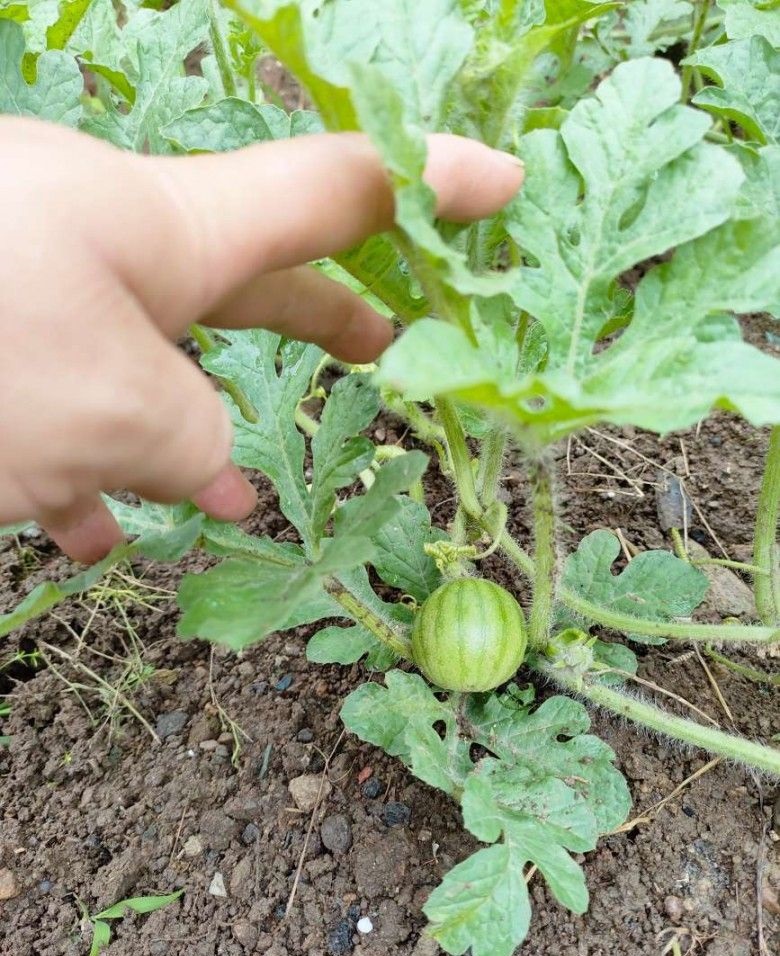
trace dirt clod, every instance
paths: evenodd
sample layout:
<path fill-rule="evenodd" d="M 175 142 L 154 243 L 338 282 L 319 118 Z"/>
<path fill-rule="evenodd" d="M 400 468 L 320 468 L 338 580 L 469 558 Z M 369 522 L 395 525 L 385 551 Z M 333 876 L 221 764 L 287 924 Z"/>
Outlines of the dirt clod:
<path fill-rule="evenodd" d="M 323 845 L 333 853 L 340 855 L 346 853 L 352 844 L 352 833 L 350 821 L 344 814 L 335 814 L 326 818 L 321 825 L 320 833 Z"/>
<path fill-rule="evenodd" d="M 238 824 L 222 810 L 217 809 L 206 812 L 201 818 L 200 825 L 201 836 L 207 847 L 216 851 L 222 851 L 227 849 L 233 839 L 238 833 Z"/>
<path fill-rule="evenodd" d="M 370 799 L 375 799 L 379 797 L 383 790 L 383 785 L 381 781 L 375 777 L 371 777 L 362 787 L 362 793 L 365 798 Z"/>
<path fill-rule="evenodd" d="M 328 947 L 328 951 L 331 956 L 341 956 L 346 953 L 350 952 L 353 948 L 353 923 L 348 919 L 341 919 L 329 932 L 327 941 Z"/>
<path fill-rule="evenodd" d="M 188 714 L 180 710 L 160 714 L 157 719 L 155 728 L 158 736 L 162 740 L 180 733 L 184 728 L 188 720 Z"/>
<path fill-rule="evenodd" d="M 384 807 L 382 813 L 382 819 L 387 826 L 406 826 L 409 822 L 411 818 L 411 809 L 408 805 L 398 802 L 389 802 Z"/>
<path fill-rule="evenodd" d="M 244 948 L 248 952 L 254 952 L 258 942 L 259 934 L 256 928 L 248 920 L 238 920 L 233 926 L 233 934 L 235 938 Z"/>
<path fill-rule="evenodd" d="M 250 845 L 254 843 L 259 839 L 260 833 L 259 827 L 253 823 L 249 823 L 244 829 L 241 836 L 242 842 L 246 845 Z"/>
<path fill-rule="evenodd" d="M 705 565 L 701 568 L 709 580 L 710 586 L 701 609 L 704 612 L 708 611 L 720 617 L 742 617 L 748 620 L 757 620 L 758 615 L 752 590 L 735 572 L 728 568 L 715 565 Z M 688 543 L 688 552 L 692 559 L 706 559 L 712 557 L 707 550 L 691 539 Z"/>
<path fill-rule="evenodd" d="M 250 823 L 260 818 L 263 812 L 263 803 L 259 793 L 250 791 L 242 794 L 230 800 L 225 804 L 224 809 L 225 814 L 234 820 L 243 823 Z"/>
<path fill-rule="evenodd" d="M 250 900 L 254 886 L 252 862 L 251 857 L 245 856 L 235 866 L 231 874 L 229 883 L 231 896 L 245 900 Z"/>
<path fill-rule="evenodd" d="M 98 876 L 93 885 L 93 894 L 97 901 L 97 908 L 101 910 L 131 895 L 136 885 L 146 869 L 147 863 L 146 859 L 141 856 L 137 847 L 130 847 L 123 853 L 116 857 L 98 871 Z"/>
<path fill-rule="evenodd" d="M 183 852 L 185 856 L 192 858 L 201 855 L 204 851 L 204 847 L 201 838 L 197 835 L 193 835 L 187 839 L 183 847 Z"/>
<path fill-rule="evenodd" d="M 664 900 L 664 911 L 669 918 L 676 924 L 680 923 L 682 919 L 684 910 L 682 901 L 677 896 L 667 896 Z"/>

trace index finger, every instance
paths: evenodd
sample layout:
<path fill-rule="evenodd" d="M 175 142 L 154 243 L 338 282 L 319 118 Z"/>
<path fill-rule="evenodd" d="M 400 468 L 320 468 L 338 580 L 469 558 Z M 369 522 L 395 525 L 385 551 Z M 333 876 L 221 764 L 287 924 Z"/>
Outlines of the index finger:
<path fill-rule="evenodd" d="M 174 215 L 179 217 L 180 235 L 190 233 L 190 240 L 168 250 L 166 276 L 181 275 L 190 286 L 197 277 L 197 303 L 202 315 L 224 296 L 259 273 L 279 270 L 343 251 L 371 235 L 391 228 L 394 218 L 394 196 L 381 157 L 366 136 L 359 134 L 325 134 L 259 145 L 231 153 L 175 158 L 143 158 L 161 177 L 174 200 Z M 522 164 L 511 156 L 462 137 L 440 134 L 431 136 L 425 178 L 437 195 L 437 215 L 455 222 L 475 220 L 495 213 L 513 197 L 523 181 Z M 169 261 L 178 251 L 183 260 Z"/>

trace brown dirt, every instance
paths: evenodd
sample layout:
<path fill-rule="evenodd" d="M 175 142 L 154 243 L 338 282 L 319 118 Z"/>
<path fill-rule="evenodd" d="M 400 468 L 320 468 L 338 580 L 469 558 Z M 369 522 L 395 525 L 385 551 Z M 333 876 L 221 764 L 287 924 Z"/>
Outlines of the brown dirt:
<path fill-rule="evenodd" d="M 115 923 L 113 956 L 223 956 L 352 953 L 356 956 L 430 956 L 421 939 L 421 905 L 441 876 L 476 845 L 462 829 L 457 808 L 381 753 L 340 732 L 339 709 L 344 696 L 366 677 L 360 667 L 315 667 L 304 660 L 305 641 L 313 629 L 277 636 L 237 657 L 216 651 L 210 668 L 210 647 L 175 638 L 176 602 L 166 594 L 156 606 L 127 605 L 126 613 L 154 673 L 129 696 L 152 726 L 166 713 L 178 716 L 181 727 L 157 745 L 138 721 L 118 708 L 110 725 L 94 688 L 79 691 L 97 723 L 54 672 L 12 667 L 13 711 L 1 732 L 13 735 L 11 750 L 0 749 L 0 870 L 11 870 L 21 892 L 0 906 L 1 956 L 80 956 L 90 948 L 81 906 L 93 912 L 126 896 L 185 890 L 181 901 L 149 917 L 130 916 Z M 661 954 L 676 935 L 682 952 L 721 956 L 759 955 L 759 912 L 768 955 L 778 948 L 780 875 L 772 816 L 777 785 L 724 761 L 628 832 L 609 836 L 584 862 L 593 902 L 585 917 L 574 917 L 555 904 L 538 878 L 533 881 L 534 923 L 522 956 L 630 956 Z M 660 440 L 635 431 L 588 433 L 559 452 L 560 499 L 566 514 L 566 547 L 595 528 L 620 528 L 628 544 L 639 548 L 667 546 L 656 515 L 655 483 L 659 466 L 679 474 L 711 528 L 694 514 L 690 535 L 718 554 L 711 531 L 732 557 L 747 558 L 765 436 L 722 414 L 692 432 Z M 676 747 L 596 712 L 594 728 L 613 746 L 631 787 L 639 818 L 707 762 L 704 754 Z M 728 725 L 699 660 L 686 650 L 670 646 L 639 649 L 642 676 L 678 693 Z M 0 610 L 12 607 L 38 580 L 65 576 L 69 565 L 45 539 L 30 539 L 23 554 L 11 542 L 0 543 Z M 712 670 L 740 732 L 767 740 L 780 724 L 777 694 L 716 667 Z M 115 683 L 128 656 L 128 635 L 115 610 L 94 616 L 81 657 L 104 678 Z M 3 653 L 45 642 L 73 651 L 69 626 L 80 633 L 91 616 L 90 602 L 72 603 L 5 642 Z M 322 774 L 328 757 L 327 776 L 333 788 L 316 812 L 307 846 L 311 815 L 296 810 L 287 789 L 292 777 Z M 247 527 L 256 532 L 283 537 L 289 532 L 265 480 L 257 478 L 263 501 Z M 515 532 L 527 541 L 522 465 L 509 460 L 505 488 Z M 148 584 L 172 590 L 182 572 L 204 567 L 198 556 L 174 569 L 135 566 Z M 451 514 L 451 492 L 434 473 L 428 490 L 435 521 L 443 526 Z M 234 768 L 219 706 L 248 734 Z M 386 826 L 382 810 L 393 800 L 412 808 L 406 825 Z M 527 588 L 495 557 L 490 570 L 527 600 Z M 320 836 L 322 819 L 336 815 L 342 846 Z M 382 419 L 378 441 L 397 441 L 402 429 Z M 748 334 L 766 348 L 764 320 L 752 320 Z M 375 932 L 359 939 L 354 921 L 367 913 Z M 223 876 L 227 897 L 208 893 L 216 873 Z M 61 676 L 84 685 L 91 683 L 63 664 Z M 284 914 L 303 854 L 300 877 L 290 914 Z"/>

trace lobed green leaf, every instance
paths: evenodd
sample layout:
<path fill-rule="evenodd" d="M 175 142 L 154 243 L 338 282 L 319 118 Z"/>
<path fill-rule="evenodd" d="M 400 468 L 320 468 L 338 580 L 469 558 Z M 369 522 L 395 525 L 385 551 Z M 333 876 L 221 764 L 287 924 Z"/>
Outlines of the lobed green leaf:
<path fill-rule="evenodd" d="M 688 618 L 703 600 L 709 587 L 707 576 L 699 569 L 666 551 L 645 551 L 634 557 L 619 575 L 612 574 L 612 567 L 620 553 L 620 545 L 616 536 L 609 531 L 602 530 L 591 533 L 581 541 L 576 551 L 569 556 L 564 567 L 562 584 L 582 598 L 603 608 L 651 620 L 670 621 L 679 618 Z M 664 643 L 664 639 L 630 635 L 635 640 L 645 643 Z"/>
<path fill-rule="evenodd" d="M 162 131 L 170 122 L 189 110 L 201 104 L 207 92 L 208 84 L 202 77 L 183 75 L 182 64 L 189 53 L 206 40 L 208 33 L 207 0 L 182 0 L 164 12 L 142 10 L 135 14 L 121 34 L 125 57 L 132 66 L 133 100 L 131 109 L 125 112 L 115 108 L 102 115 L 88 119 L 83 125 L 88 132 L 106 139 L 122 148 L 142 152 L 164 153 L 170 151 L 169 143 Z"/>
<path fill-rule="evenodd" d="M 38 56 L 34 75 L 28 79 L 23 70 L 26 46 L 24 32 L 21 25 L 12 20 L 0 18 L 0 113 L 20 116 L 35 117 L 71 126 L 77 125 L 82 114 L 81 97 L 84 87 L 83 80 L 76 59 L 60 50 L 47 51 Z"/>
<path fill-rule="evenodd" d="M 442 583 L 442 577 L 433 559 L 424 552 L 424 545 L 447 538 L 444 532 L 431 526 L 431 517 L 426 506 L 407 497 L 402 497 L 399 501 L 400 508 L 395 517 L 384 525 L 374 537 L 375 551 L 370 562 L 385 583 L 413 596 L 417 601 L 422 602 Z"/>
<path fill-rule="evenodd" d="M 750 138 L 760 143 L 780 144 L 780 51 L 774 49 L 763 36 L 759 35 L 700 50 L 685 62 L 696 66 L 721 85 L 704 87 L 693 99 L 694 103 L 741 125 Z"/>
<path fill-rule="evenodd" d="M 553 697 L 535 709 L 516 695 L 476 695 L 460 703 L 459 695 L 439 701 L 420 676 L 392 670 L 385 677 L 385 688 L 371 683 L 357 689 L 345 702 L 341 714 L 346 726 L 362 738 L 400 758 L 417 777 L 461 800 L 465 825 L 482 841 L 495 844 L 476 853 L 450 871 L 425 905 L 431 933 L 448 953 L 460 955 L 470 949 L 474 956 L 509 956 L 524 939 L 530 920 L 530 903 L 523 872 L 529 862 L 538 866 L 561 903 L 576 912 L 583 912 L 588 902 L 583 874 L 569 854 L 593 849 L 599 834 L 620 825 L 629 811 L 630 800 L 625 781 L 613 766 L 614 754 L 605 743 L 586 733 L 590 721 L 582 705 L 568 698 Z M 480 744 L 488 753 L 476 762 L 471 757 L 473 743 Z"/>

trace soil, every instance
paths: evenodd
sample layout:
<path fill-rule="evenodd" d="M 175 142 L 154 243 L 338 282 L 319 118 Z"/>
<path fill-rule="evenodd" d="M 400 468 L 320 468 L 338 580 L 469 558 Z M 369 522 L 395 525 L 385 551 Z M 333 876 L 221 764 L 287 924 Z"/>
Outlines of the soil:
<path fill-rule="evenodd" d="M 451 801 L 417 781 L 384 754 L 342 733 L 338 712 L 345 695 L 366 677 L 359 667 L 316 667 L 305 662 L 304 647 L 312 628 L 274 637 L 238 657 L 175 638 L 175 586 L 183 571 L 201 571 L 206 560 L 198 556 L 174 568 L 134 565 L 136 582 L 113 578 L 113 596 L 93 592 L 82 602 L 71 602 L 7 640 L 2 654 L 53 647 L 77 657 L 97 675 L 92 677 L 47 650 L 52 667 L 13 666 L 5 674 L 13 710 L 2 731 L 12 737 L 11 749 L 0 749 L 3 783 L 0 864 L 14 896 L 1 904 L 1 956 L 80 956 L 89 950 L 90 931 L 84 917 L 123 898 L 184 890 L 181 900 L 153 914 L 115 920 L 112 956 L 242 956 L 246 953 L 375 956 L 430 956 L 437 951 L 422 934 L 421 905 L 445 872 L 474 848 Z M 522 956 L 635 956 L 677 951 L 719 956 L 747 956 L 778 951 L 780 875 L 772 813 L 776 785 L 735 765 L 716 763 L 594 712 L 594 729 L 611 744 L 632 788 L 637 822 L 625 832 L 606 837 L 584 861 L 592 901 L 588 914 L 576 918 L 556 905 L 538 877 L 533 882 L 534 924 Z M 681 477 L 696 506 L 688 532 L 711 552 L 749 559 L 752 518 L 766 437 L 724 413 L 694 431 L 660 440 L 636 431 L 587 433 L 558 451 L 559 492 L 566 518 L 565 546 L 596 528 L 620 529 L 628 549 L 669 546 L 659 524 L 655 487 L 663 467 Z M 639 647 L 641 676 L 693 702 L 724 725 L 731 725 L 699 660 L 685 648 Z M 37 581 L 67 575 L 70 566 L 43 536 L 0 545 L 0 609 L 11 608 Z M 739 732 L 765 740 L 778 730 L 778 694 L 713 665 L 710 669 Z M 282 539 L 290 533 L 265 479 L 255 476 L 262 501 L 247 528 Z M 527 541 L 524 479 L 519 461 L 509 458 L 504 489 L 515 533 Z M 427 493 L 436 522 L 444 527 L 452 512 L 451 491 L 433 471 Z M 298 810 L 287 786 L 302 775 L 308 782 L 322 798 L 314 813 Z M 122 702 L 99 688 L 97 679 L 120 686 L 139 716 L 163 738 L 159 744 Z M 496 557 L 490 571 L 527 601 L 527 587 Z M 374 430 L 377 441 L 396 442 L 404 429 L 392 419 L 380 419 Z M 746 325 L 751 338 L 769 348 L 760 316 Z M 735 575 L 723 601 L 744 598 Z M 703 613 L 713 619 L 735 610 L 710 605 Z M 374 928 L 360 935 L 356 922 L 368 915 Z M 230 720 L 239 728 L 240 752 L 236 751 Z M 697 770 L 702 774 L 676 791 Z"/>

